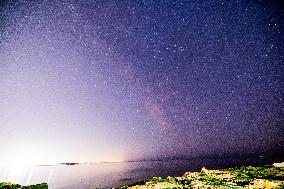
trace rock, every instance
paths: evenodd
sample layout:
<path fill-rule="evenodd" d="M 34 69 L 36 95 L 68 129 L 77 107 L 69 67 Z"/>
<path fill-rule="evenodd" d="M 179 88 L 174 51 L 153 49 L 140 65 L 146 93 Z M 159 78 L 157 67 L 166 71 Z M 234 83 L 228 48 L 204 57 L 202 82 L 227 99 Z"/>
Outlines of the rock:
<path fill-rule="evenodd" d="M 284 162 L 280 163 L 273 163 L 273 166 L 276 167 L 284 167 Z"/>
<path fill-rule="evenodd" d="M 202 173 L 206 173 L 207 174 L 209 172 L 204 166 L 201 170 Z"/>

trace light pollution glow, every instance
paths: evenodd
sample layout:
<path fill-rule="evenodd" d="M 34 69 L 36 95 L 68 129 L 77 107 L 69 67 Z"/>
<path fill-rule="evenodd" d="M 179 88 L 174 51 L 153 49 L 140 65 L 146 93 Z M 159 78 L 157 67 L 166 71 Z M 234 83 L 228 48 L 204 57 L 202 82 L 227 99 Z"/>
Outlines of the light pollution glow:
<path fill-rule="evenodd" d="M 16 1 L 1 1 L 0 54 L 0 164 L 5 165 L 50 164 L 65 162 L 91 162 L 200 157 L 223 157 L 224 155 L 271 154 L 283 152 L 283 118 L 283 43 L 280 31 L 281 26 L 279 8 L 272 11 L 273 7 L 264 2 L 228 1 L 143 1 L 74 1 L 70 0 L 58 1 Z"/>

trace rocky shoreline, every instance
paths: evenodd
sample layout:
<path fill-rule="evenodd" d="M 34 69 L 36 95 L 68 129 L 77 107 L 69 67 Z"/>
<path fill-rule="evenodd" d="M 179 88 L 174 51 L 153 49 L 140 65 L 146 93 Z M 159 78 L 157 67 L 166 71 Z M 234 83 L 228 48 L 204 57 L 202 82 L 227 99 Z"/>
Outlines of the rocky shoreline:
<path fill-rule="evenodd" d="M 250 166 L 246 167 L 234 168 L 219 170 L 207 170 L 206 168 L 202 168 L 200 172 L 186 172 L 183 176 L 179 177 L 166 177 L 168 178 L 155 177 L 147 181 L 139 183 L 129 186 L 123 186 L 118 189 L 123 189 L 127 188 L 132 189 L 193 189 L 202 189 L 200 188 L 209 189 L 262 189 L 266 188 L 273 189 L 284 189 L 284 163 L 277 163 L 277 164 L 268 166 L 258 167 L 254 167 Z"/>
<path fill-rule="evenodd" d="M 122 186 L 117 189 L 121 189 L 169 189 L 209 189 L 265 189 L 263 188 L 272 189 L 284 189 L 284 162 L 271 165 L 259 167 L 254 167 L 250 166 L 246 167 L 232 168 L 220 170 L 209 170 L 203 167 L 200 172 L 186 172 L 183 176 L 177 177 L 169 177 L 165 178 L 159 177 L 154 177 L 150 180 L 144 181 L 127 186 Z M 22 186 L 18 184 L 9 183 L 5 182 L 0 182 L 0 189 L 48 189 L 48 184 L 44 183 L 35 185 L 26 186 Z M 97 189 L 95 186 L 93 189 Z"/>

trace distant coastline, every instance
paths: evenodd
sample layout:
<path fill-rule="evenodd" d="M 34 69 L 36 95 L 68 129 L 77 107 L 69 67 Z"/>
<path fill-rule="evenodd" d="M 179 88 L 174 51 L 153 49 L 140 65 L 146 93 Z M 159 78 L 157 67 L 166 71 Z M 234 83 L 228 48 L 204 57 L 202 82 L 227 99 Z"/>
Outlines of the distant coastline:
<path fill-rule="evenodd" d="M 99 164 L 118 163 L 126 163 L 145 162 L 157 162 L 174 161 L 178 161 L 197 160 L 211 160 L 220 159 L 218 160 L 227 159 L 236 159 L 234 158 L 246 159 L 250 158 L 255 159 L 268 159 L 272 158 L 273 159 L 276 157 L 282 157 L 278 155 L 280 154 L 265 154 L 259 155 L 253 154 L 248 154 L 244 155 L 237 155 L 217 156 L 213 156 L 193 157 L 181 158 L 183 157 L 163 158 L 143 159 L 120 161 L 122 162 L 112 161 L 92 162 L 64 162 L 53 164 L 44 164 L 34 165 L 37 166 L 47 166 L 62 165 L 66 165 L 70 166 L 74 165 L 91 164 Z"/>
<path fill-rule="evenodd" d="M 62 165 L 76 165 L 81 164 L 79 163 L 75 162 L 77 163 L 71 162 L 68 162 L 64 163 L 59 163 Z"/>

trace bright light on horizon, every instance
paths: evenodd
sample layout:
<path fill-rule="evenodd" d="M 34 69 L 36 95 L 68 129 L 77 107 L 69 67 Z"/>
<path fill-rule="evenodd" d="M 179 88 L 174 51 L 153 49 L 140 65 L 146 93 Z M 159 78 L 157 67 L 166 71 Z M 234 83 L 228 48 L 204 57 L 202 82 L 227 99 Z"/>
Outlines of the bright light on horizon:
<path fill-rule="evenodd" d="M 52 165 L 57 163 L 53 161 L 48 161 L 44 159 L 41 159 L 37 157 L 30 155 L 23 155 L 23 156 L 18 158 L 14 158 L 9 161 L 1 162 L 0 164 L 1 166 L 16 167 L 25 167 L 29 166 L 44 165 Z"/>
<path fill-rule="evenodd" d="M 114 158 L 112 154 L 105 154 L 95 155 L 84 158 L 77 158 L 73 156 L 70 153 L 70 155 L 55 153 L 55 151 L 51 151 L 46 149 L 40 148 L 23 148 L 19 149 L 16 149 L 12 150 L 7 159 L 0 161 L 0 166 L 13 167 L 17 167 L 17 168 L 30 166 L 45 165 L 54 165 L 62 163 L 92 163 L 113 162 L 124 162 L 123 158 L 118 155 Z"/>

